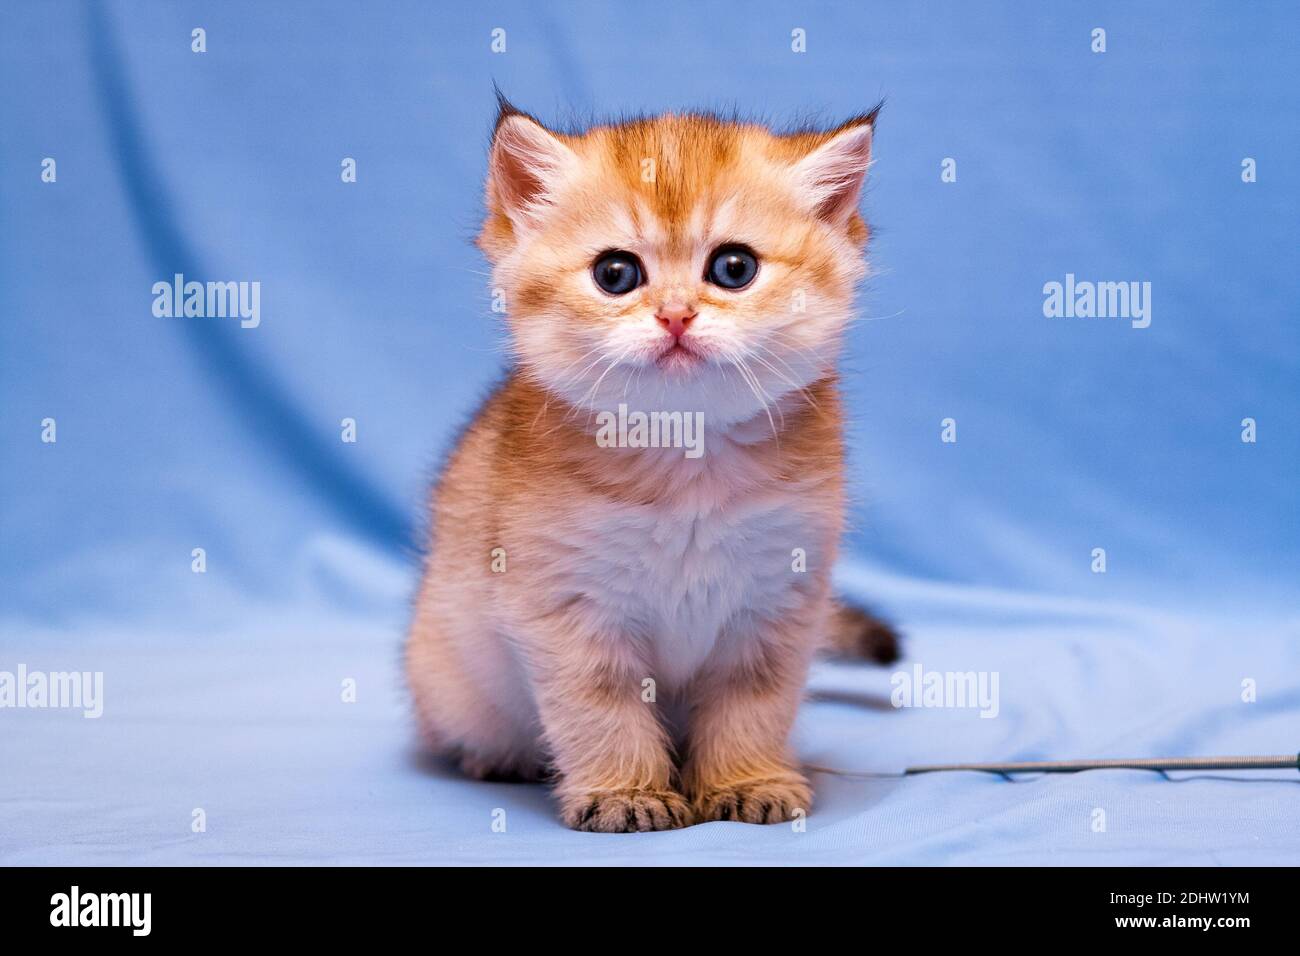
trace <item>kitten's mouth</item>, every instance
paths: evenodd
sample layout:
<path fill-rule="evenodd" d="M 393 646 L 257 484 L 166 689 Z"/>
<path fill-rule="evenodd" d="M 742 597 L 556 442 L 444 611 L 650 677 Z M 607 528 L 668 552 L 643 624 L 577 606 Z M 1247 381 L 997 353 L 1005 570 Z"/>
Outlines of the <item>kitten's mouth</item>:
<path fill-rule="evenodd" d="M 681 340 L 677 339 L 659 353 L 655 360 L 655 364 L 661 369 L 688 368 L 703 362 L 702 356 Z"/>

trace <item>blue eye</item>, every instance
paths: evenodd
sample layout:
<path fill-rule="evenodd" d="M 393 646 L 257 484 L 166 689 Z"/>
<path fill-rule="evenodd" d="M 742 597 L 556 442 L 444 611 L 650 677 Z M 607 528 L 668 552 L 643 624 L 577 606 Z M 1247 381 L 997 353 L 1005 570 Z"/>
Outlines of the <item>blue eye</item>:
<path fill-rule="evenodd" d="M 752 282 L 758 272 L 758 259 L 752 251 L 742 246 L 727 246 L 719 249 L 714 253 L 706 272 L 706 280 L 725 289 L 734 290 L 742 289 Z"/>
<path fill-rule="evenodd" d="M 611 295 L 620 296 L 630 292 L 643 283 L 643 274 L 639 261 L 633 254 L 622 251 L 611 251 L 601 255 L 593 265 L 593 279 L 602 290 Z"/>

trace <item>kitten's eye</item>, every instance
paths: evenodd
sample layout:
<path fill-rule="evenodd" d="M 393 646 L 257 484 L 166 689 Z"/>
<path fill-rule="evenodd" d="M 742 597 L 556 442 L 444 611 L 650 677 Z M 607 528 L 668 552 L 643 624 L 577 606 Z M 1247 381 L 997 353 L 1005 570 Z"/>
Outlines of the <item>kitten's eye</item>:
<path fill-rule="evenodd" d="M 725 289 L 736 290 L 744 288 L 752 282 L 758 271 L 758 260 L 753 252 L 742 246 L 726 246 L 715 252 L 706 272 L 705 279 Z"/>
<path fill-rule="evenodd" d="M 622 251 L 612 251 L 604 254 L 598 258 L 593 267 L 593 278 L 597 285 L 604 291 L 612 295 L 621 296 L 631 291 L 643 283 L 643 274 L 639 261 L 633 254 Z"/>

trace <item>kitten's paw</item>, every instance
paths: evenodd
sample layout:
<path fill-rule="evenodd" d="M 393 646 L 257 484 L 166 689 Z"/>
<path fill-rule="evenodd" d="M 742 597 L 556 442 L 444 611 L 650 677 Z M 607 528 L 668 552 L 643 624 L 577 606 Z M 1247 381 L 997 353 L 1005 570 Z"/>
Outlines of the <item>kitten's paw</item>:
<path fill-rule="evenodd" d="M 564 823 L 575 830 L 617 833 L 673 829 L 688 826 L 694 821 L 690 805 L 681 794 L 670 790 L 645 790 L 628 789 L 574 794 L 562 799 L 561 813 Z"/>
<path fill-rule="evenodd" d="M 706 789 L 697 796 L 696 803 L 697 816 L 701 822 L 723 820 L 762 824 L 778 823 L 794 819 L 796 811 L 808 812 L 812 806 L 813 792 L 807 781 L 799 774 L 791 773 L 779 776 L 731 783 Z"/>

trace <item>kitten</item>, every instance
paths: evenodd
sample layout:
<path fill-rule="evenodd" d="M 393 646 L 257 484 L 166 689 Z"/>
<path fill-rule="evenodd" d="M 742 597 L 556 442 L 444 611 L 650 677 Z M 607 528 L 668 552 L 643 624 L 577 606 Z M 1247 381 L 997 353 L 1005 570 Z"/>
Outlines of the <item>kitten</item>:
<path fill-rule="evenodd" d="M 895 655 L 894 635 L 883 624 L 832 602 L 830 577 L 844 512 L 842 426 L 835 365 L 864 263 L 868 230 L 857 209 L 869 160 L 875 110 L 828 131 L 777 135 L 761 127 L 700 115 L 665 115 L 563 135 L 502 102 L 489 157 L 486 222 L 478 239 L 506 301 L 515 368 L 483 405 L 450 456 L 435 492 L 433 542 L 409 637 L 406 666 L 419 724 L 429 743 L 476 777 L 554 777 L 561 817 L 572 828 L 601 831 L 658 830 L 711 820 L 777 822 L 809 809 L 813 794 L 787 743 L 812 655 L 820 644 L 886 661 Z M 704 430 L 701 454 L 685 454 L 676 423 L 700 412 Z M 667 412 L 654 445 L 628 424 L 639 413 Z"/>

